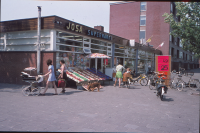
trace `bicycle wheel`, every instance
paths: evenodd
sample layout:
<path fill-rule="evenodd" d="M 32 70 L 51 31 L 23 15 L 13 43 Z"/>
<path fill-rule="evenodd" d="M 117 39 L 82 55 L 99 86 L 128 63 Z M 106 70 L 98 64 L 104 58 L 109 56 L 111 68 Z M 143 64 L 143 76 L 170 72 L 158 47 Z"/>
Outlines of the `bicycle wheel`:
<path fill-rule="evenodd" d="M 140 80 L 140 83 L 142 86 L 146 86 L 148 82 L 149 81 L 145 78 L 144 78 Z"/>
<path fill-rule="evenodd" d="M 150 84 L 149 87 L 150 90 L 152 90 L 156 87 Z"/>
<path fill-rule="evenodd" d="M 31 94 L 34 96 L 38 96 L 40 94 L 41 88 L 42 87 L 35 87 L 34 89 L 33 87 Z"/>
<path fill-rule="evenodd" d="M 185 83 L 180 82 L 182 83 L 178 83 L 177 88 L 178 91 L 182 91 L 183 89 L 184 84 L 183 86 L 183 84 Z"/>
<path fill-rule="evenodd" d="M 173 82 L 170 83 L 170 88 L 172 89 L 176 89 L 177 87 L 177 83 Z"/>
<path fill-rule="evenodd" d="M 189 84 L 189 88 L 192 89 L 198 89 L 198 84 L 200 83 L 196 80 L 194 79 L 190 81 Z"/>
<path fill-rule="evenodd" d="M 24 85 L 23 87 L 22 85 L 22 94 L 25 96 L 29 96 L 31 93 L 31 86 Z"/>

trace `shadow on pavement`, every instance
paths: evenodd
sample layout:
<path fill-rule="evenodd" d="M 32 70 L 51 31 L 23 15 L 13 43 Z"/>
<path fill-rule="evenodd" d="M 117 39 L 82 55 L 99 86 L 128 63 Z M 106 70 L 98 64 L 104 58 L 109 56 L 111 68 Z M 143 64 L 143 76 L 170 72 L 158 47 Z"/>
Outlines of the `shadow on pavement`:
<path fill-rule="evenodd" d="M 163 101 L 170 102 L 171 101 L 175 101 L 171 98 L 165 98 L 168 96 L 164 96 Z"/>

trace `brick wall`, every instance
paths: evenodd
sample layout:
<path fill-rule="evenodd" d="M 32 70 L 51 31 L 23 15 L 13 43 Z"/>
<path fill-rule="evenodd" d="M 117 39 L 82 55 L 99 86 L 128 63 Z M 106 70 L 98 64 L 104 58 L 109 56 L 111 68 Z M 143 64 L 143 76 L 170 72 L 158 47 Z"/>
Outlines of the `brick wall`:
<path fill-rule="evenodd" d="M 4 83 L 21 84 L 28 84 L 22 81 L 22 79 L 20 75 L 24 68 L 29 67 L 37 67 L 37 53 L 35 52 L 18 52 L 12 51 L 14 52 L 0 52 L 0 83 Z M 41 55 L 41 72 L 42 74 L 46 74 L 48 71 L 48 67 L 46 64 L 46 60 L 48 59 L 52 59 L 54 67 L 55 69 L 56 63 L 56 53 L 50 52 L 51 53 L 42 52 Z M 36 76 L 37 75 L 37 71 L 34 71 L 30 73 L 32 76 Z M 49 77 L 47 76 L 42 84 L 44 87 L 47 78 Z M 29 73 L 28 71 L 27 73 Z"/>
<path fill-rule="evenodd" d="M 161 16 L 166 12 L 166 13 L 170 13 L 170 2 L 147 2 L 146 22 L 146 39 L 147 39 L 153 35 L 151 42 L 149 44 L 154 46 L 154 48 L 158 47 L 164 40 L 164 45 L 158 49 L 162 51 L 163 55 L 169 55 L 169 36 L 170 28 L 169 24 L 165 23 L 164 22 L 164 17 Z"/>
<path fill-rule="evenodd" d="M 140 2 L 132 2 L 130 3 L 118 4 L 114 5 L 110 5 L 110 20 L 109 29 L 109 33 L 122 37 L 128 39 L 135 39 L 136 42 L 139 42 L 139 37 L 140 13 Z"/>

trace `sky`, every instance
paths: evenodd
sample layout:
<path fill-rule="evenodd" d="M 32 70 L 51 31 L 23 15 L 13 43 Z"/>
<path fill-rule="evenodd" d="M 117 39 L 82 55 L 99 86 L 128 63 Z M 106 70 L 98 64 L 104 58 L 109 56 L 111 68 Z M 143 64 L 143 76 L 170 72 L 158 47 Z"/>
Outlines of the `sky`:
<path fill-rule="evenodd" d="M 38 10 L 37 6 L 42 6 L 41 16 L 45 16 L 56 15 L 61 17 L 93 28 L 95 26 L 100 25 L 104 26 L 104 30 L 105 32 L 109 32 L 109 21 L 110 7 L 109 3 L 113 3 L 113 1 L 46 1 L 26 0 L 1 0 L 1 21 L 5 21 L 19 19 L 37 17 L 38 15 Z"/>

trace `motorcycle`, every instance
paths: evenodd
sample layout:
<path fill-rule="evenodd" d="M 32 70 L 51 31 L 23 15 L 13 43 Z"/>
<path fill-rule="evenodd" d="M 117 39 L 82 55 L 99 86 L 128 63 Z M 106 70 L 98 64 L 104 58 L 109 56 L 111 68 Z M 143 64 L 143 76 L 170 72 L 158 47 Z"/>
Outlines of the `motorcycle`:
<path fill-rule="evenodd" d="M 160 96 L 161 101 L 163 101 L 163 98 L 164 94 L 167 94 L 168 87 L 166 87 L 163 83 L 166 81 L 162 79 L 167 76 L 165 75 L 161 77 L 157 80 L 156 85 L 157 94 L 156 94 L 159 98 Z"/>

